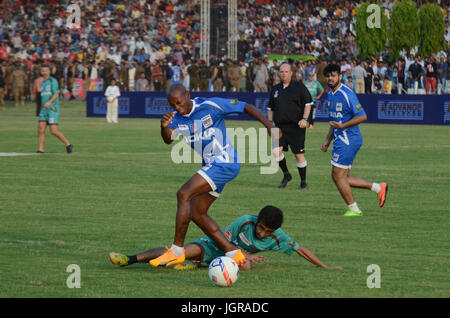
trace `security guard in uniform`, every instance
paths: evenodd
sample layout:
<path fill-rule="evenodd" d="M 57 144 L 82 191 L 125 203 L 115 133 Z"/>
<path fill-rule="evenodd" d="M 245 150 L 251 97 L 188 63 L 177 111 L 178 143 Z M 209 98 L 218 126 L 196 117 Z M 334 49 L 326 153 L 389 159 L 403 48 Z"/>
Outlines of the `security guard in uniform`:
<path fill-rule="evenodd" d="M 304 190 L 308 189 L 306 181 L 306 172 L 307 162 L 304 155 L 305 151 L 305 136 L 308 119 L 313 102 L 310 93 L 303 83 L 292 80 L 293 73 L 291 67 L 287 62 L 280 66 L 280 76 L 281 82 L 274 86 L 270 94 L 270 100 L 268 106 L 268 119 L 274 122 L 276 126 L 280 128 L 282 133 L 282 137 L 279 141 L 279 145 L 272 149 L 274 155 L 284 175 L 283 179 L 278 186 L 279 189 L 285 188 L 288 182 L 292 180 L 292 177 L 288 170 L 283 151 L 287 151 L 289 146 L 295 155 L 298 169 L 301 181 L 300 190 Z"/>

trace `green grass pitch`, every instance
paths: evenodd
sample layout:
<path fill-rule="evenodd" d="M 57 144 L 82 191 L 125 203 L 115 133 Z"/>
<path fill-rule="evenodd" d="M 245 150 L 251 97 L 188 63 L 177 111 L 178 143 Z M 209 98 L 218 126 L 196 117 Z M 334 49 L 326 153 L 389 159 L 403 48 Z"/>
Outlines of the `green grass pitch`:
<path fill-rule="evenodd" d="M 244 213 L 256 214 L 264 205 L 271 204 L 279 207 L 285 212 L 285 222 L 282 228 L 293 238 L 316 254 L 325 264 L 342 266 L 345 271 L 330 271 L 317 268 L 297 255 L 288 256 L 266 252 L 267 262 L 247 272 L 242 271 L 236 284 L 229 288 L 217 288 L 209 281 L 206 268 L 191 272 L 152 268 L 146 264 L 138 264 L 125 268 L 112 267 L 107 258 L 107 253 L 113 251 L 131 254 L 172 243 L 174 229 L 177 190 L 199 168 L 199 164 L 173 164 L 170 155 L 171 146 L 164 145 L 159 134 L 159 119 L 120 119 L 119 125 L 107 124 L 105 118 L 86 118 L 84 102 L 64 102 L 62 106 L 60 129 L 75 146 L 73 155 L 66 155 L 64 145 L 47 132 L 45 155 L 0 156 L 0 297 L 311 297 L 450 297 L 450 127 L 362 124 L 364 144 L 357 156 L 351 174 L 373 181 L 389 183 L 389 196 L 385 207 L 379 209 L 376 194 L 365 190 L 354 190 L 355 197 L 364 214 L 362 218 L 343 218 L 346 206 L 330 177 L 330 152 L 322 153 L 319 148 L 328 130 L 327 123 L 318 123 L 307 132 L 306 155 L 308 162 L 309 191 L 301 193 L 293 155 L 287 154 L 288 166 L 295 178 L 284 191 L 276 189 L 282 174 L 260 175 L 258 164 L 243 164 L 239 176 L 226 186 L 222 196 L 212 205 L 209 212 L 222 228 Z M 34 115 L 34 104 L 28 103 L 22 108 L 15 108 L 10 102 L 5 112 L 0 112 L 0 153 L 34 153 L 37 149 L 37 120 Z M 70 274 L 66 270 L 69 264 L 79 264 L 81 271 L 81 288 L 67 288 L 66 281 Z M 381 288 L 367 288 L 367 266 L 377 264 L 381 270 Z M 186 242 L 205 235 L 194 224 L 190 225 Z M 256 122 L 228 121 L 227 127 L 263 127 Z"/>

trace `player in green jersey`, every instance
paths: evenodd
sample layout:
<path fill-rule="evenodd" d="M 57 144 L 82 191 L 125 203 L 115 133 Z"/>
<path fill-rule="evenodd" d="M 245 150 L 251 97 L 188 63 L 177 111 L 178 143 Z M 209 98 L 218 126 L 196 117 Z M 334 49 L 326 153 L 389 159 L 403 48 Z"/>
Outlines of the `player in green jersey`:
<path fill-rule="evenodd" d="M 224 233 L 228 240 L 242 250 L 245 255 L 246 259 L 245 263 L 239 268 L 244 269 L 251 269 L 253 264 L 260 263 L 265 261 L 265 257 L 256 253 L 267 251 L 275 251 L 290 255 L 295 252 L 316 266 L 328 269 L 343 269 L 339 266 L 331 267 L 326 265 L 322 262 L 310 251 L 296 242 L 280 228 L 283 221 L 283 212 L 279 209 L 273 206 L 266 206 L 260 211 L 258 216 L 246 214 L 238 218 L 234 222 L 224 229 Z M 208 237 L 204 237 L 196 240 L 186 245 L 185 248 L 186 259 L 190 260 L 193 264 L 178 264 L 174 268 L 180 270 L 184 270 L 197 268 L 200 264 L 209 264 L 212 260 L 226 254 L 216 244 L 213 240 Z M 166 252 L 166 248 L 157 248 L 132 256 L 128 256 L 113 252 L 108 255 L 110 260 L 114 265 L 127 266 L 136 263 L 146 263 Z"/>
<path fill-rule="evenodd" d="M 308 79 L 304 84 L 307 88 L 311 96 L 314 103 L 311 109 L 309 117 L 309 128 L 313 128 L 315 117 L 316 110 L 315 107 L 315 101 L 320 100 L 324 92 L 324 90 L 321 84 L 316 80 L 315 79 L 315 73 L 313 72 L 309 72 Z"/>
<path fill-rule="evenodd" d="M 41 66 L 41 74 L 44 79 L 41 85 L 41 91 L 42 107 L 39 115 L 38 138 L 38 149 L 37 153 L 44 153 L 45 134 L 45 130 L 49 125 L 51 134 L 55 136 L 65 144 L 67 153 L 72 153 L 73 149 L 73 145 L 69 142 L 62 132 L 58 130 L 60 112 L 59 93 L 58 83 L 56 79 L 50 76 L 50 67 L 45 64 Z"/>

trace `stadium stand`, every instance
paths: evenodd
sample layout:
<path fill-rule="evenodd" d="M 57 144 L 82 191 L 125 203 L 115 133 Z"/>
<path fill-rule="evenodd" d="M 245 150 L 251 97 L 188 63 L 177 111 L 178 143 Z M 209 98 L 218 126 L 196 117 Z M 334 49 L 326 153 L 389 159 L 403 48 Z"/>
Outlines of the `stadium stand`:
<path fill-rule="evenodd" d="M 21 67 L 26 74 L 25 93 L 28 99 L 33 95 L 33 82 L 39 75 L 39 68 L 42 63 L 50 64 L 53 75 L 59 82 L 64 97 L 84 96 L 88 90 L 97 90 L 107 86 L 112 77 L 118 79 L 122 91 L 134 90 L 134 83 L 143 72 L 149 83 L 148 90 L 165 90 L 170 84 L 179 79 L 174 77 L 181 68 L 180 80 L 193 90 L 225 91 L 267 91 L 278 82 L 278 64 L 268 60 L 268 54 L 290 54 L 310 56 L 316 59 L 308 61 L 291 61 L 297 80 L 304 80 L 309 72 L 317 72 L 317 79 L 325 85 L 321 72 L 325 63 L 332 62 L 340 63 L 346 84 L 360 93 L 447 93 L 450 88 L 449 56 L 450 34 L 446 33 L 447 50 L 427 59 L 423 59 L 419 56 L 406 56 L 402 59 L 387 63 L 389 51 L 365 61 L 358 60 L 353 20 L 355 9 L 362 1 L 315 0 L 294 1 L 280 0 L 238 0 L 239 61 L 232 61 L 223 56 L 213 55 L 210 61 L 200 61 L 200 2 L 185 0 L 134 0 L 130 1 L 98 0 L 86 0 L 78 1 L 81 8 L 81 23 L 79 28 L 66 28 L 67 8 L 72 1 L 40 0 L 5 0 L 0 3 L 0 74 L 5 80 L 9 99 L 13 99 L 12 92 L 17 80 L 12 74 Z M 441 4 L 447 29 L 449 29 L 450 9 Z M 381 2 L 388 15 L 392 9 L 394 0 Z M 76 83 L 82 83 L 81 94 L 74 93 Z M 354 83 L 364 78 L 363 90 Z M 204 86 L 206 78 L 210 84 Z"/>

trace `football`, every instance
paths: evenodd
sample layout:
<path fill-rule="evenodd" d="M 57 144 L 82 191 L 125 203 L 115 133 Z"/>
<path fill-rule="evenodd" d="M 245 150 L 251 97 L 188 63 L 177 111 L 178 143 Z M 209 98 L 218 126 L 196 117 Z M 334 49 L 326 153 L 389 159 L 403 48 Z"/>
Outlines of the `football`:
<path fill-rule="evenodd" d="M 230 286 L 237 281 L 239 274 L 239 267 L 236 262 L 232 259 L 226 256 L 222 256 L 215 259 L 210 263 L 209 268 L 208 274 L 210 279 L 215 285 L 225 287 Z"/>

